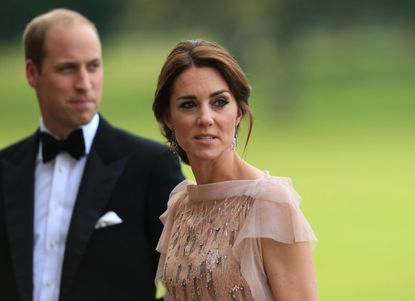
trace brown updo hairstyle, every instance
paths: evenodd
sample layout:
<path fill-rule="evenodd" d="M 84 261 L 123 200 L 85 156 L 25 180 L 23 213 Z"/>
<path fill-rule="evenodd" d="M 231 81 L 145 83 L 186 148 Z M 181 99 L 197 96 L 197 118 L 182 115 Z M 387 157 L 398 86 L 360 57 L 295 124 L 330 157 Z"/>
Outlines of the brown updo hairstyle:
<path fill-rule="evenodd" d="M 249 119 L 249 126 L 245 146 L 247 146 L 253 126 L 253 115 L 248 104 L 251 90 L 247 77 L 234 57 L 225 49 L 221 46 L 217 44 L 203 40 L 188 40 L 179 42 L 169 54 L 163 66 L 159 75 L 152 108 L 156 118 L 161 126 L 161 131 L 164 137 L 172 144 L 172 132 L 165 123 L 165 119 L 168 115 L 170 110 L 170 100 L 175 81 L 180 74 L 191 67 L 208 67 L 213 68 L 220 73 L 228 85 L 232 94 L 236 100 L 243 117 L 247 114 Z M 188 158 L 184 150 L 177 144 L 177 152 L 184 163 L 189 164 Z M 236 131 L 237 134 L 239 126 L 238 124 Z"/>

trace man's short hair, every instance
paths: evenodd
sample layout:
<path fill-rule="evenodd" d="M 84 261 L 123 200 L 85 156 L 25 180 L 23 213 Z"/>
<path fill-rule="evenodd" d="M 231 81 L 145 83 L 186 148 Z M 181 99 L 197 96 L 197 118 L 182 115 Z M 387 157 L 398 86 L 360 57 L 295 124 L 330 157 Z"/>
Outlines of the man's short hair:
<path fill-rule="evenodd" d="M 54 9 L 48 12 L 38 16 L 31 20 L 27 25 L 23 34 L 23 40 L 25 56 L 25 60 L 31 59 L 40 72 L 43 61 L 46 55 L 45 42 L 45 38 L 48 31 L 52 26 L 59 25 L 66 27 L 75 24 L 85 24 L 92 27 L 98 35 L 98 32 L 94 23 L 76 11 L 61 8 L 59 9 Z"/>

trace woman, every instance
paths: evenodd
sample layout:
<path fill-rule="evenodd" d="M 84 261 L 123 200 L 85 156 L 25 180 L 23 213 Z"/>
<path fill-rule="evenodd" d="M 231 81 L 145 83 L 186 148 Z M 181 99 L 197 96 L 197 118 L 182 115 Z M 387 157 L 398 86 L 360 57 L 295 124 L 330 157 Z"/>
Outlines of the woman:
<path fill-rule="evenodd" d="M 251 131 L 253 118 L 248 103 L 250 88 L 247 78 L 236 61 L 227 51 L 217 44 L 199 40 L 179 42 L 169 55 L 160 73 L 153 106 L 154 113 L 162 128 L 163 135 L 168 139 L 173 150 L 192 168 L 197 184 L 185 180 L 172 191 L 167 210 L 161 218 L 165 226 L 157 248 L 161 254 L 157 277 L 167 288 L 169 300 L 307 300 L 317 300 L 317 291 L 310 242 L 316 241 L 315 235 L 298 207 L 300 199 L 287 178 L 274 177 L 245 162 L 235 151 L 238 129 L 242 118 L 247 114 L 249 119 L 248 141 Z"/>

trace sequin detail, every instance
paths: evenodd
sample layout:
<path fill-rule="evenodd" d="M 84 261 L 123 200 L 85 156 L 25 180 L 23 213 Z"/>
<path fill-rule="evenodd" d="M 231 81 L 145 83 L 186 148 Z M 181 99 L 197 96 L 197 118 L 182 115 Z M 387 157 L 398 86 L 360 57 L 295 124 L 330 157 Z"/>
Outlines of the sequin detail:
<path fill-rule="evenodd" d="M 232 247 L 249 211 L 253 201 L 251 198 L 241 199 L 230 198 L 220 201 L 218 200 L 194 203 L 190 202 L 184 202 L 178 206 L 174 220 L 171 237 L 163 272 L 163 278 L 169 293 L 175 300 L 189 300 L 193 301 L 206 300 L 218 301 L 225 300 L 233 300 L 253 301 L 248 285 L 241 274 L 239 265 L 232 253 Z"/>

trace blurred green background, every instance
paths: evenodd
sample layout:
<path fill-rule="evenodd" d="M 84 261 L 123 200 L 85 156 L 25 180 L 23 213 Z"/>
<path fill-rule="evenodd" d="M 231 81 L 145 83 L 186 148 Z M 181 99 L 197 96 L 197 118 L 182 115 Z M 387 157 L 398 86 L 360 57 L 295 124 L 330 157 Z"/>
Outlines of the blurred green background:
<path fill-rule="evenodd" d="M 318 279 L 320 300 L 415 300 L 415 217 L 414 169 L 415 91 L 415 46 L 414 37 L 415 1 L 307 1 L 293 0 L 221 1 L 217 0 L 125 1 L 38 1 L 29 3 L 21 1 L 2 1 L 0 8 L 0 149 L 34 131 L 40 121 L 35 95 L 25 82 L 23 54 L 20 43 L 20 36 L 26 23 L 35 15 L 54 7 L 67 7 L 79 10 L 96 23 L 103 37 L 105 72 L 105 86 L 102 112 L 112 123 L 135 133 L 163 141 L 152 115 L 151 106 L 157 75 L 166 56 L 178 40 L 202 38 L 218 41 L 237 57 L 250 79 L 253 89 L 251 104 L 256 117 L 253 134 L 247 151 L 242 155 L 251 163 L 276 175 L 290 176 L 303 199 L 302 208 L 313 227 L 320 241 L 314 252 Z M 192 177 L 188 167 L 183 167 L 187 177 Z M 238 147 L 243 154 L 243 136 Z"/>

